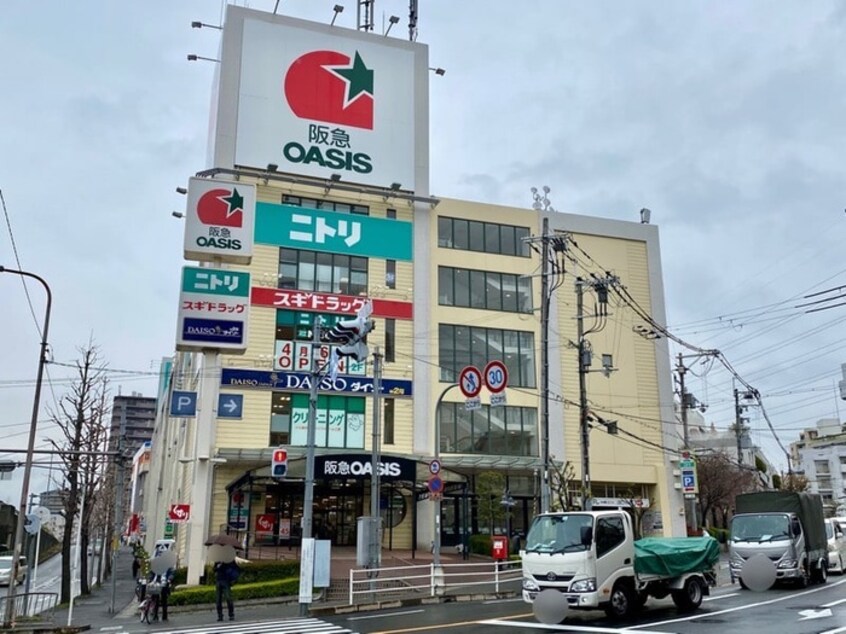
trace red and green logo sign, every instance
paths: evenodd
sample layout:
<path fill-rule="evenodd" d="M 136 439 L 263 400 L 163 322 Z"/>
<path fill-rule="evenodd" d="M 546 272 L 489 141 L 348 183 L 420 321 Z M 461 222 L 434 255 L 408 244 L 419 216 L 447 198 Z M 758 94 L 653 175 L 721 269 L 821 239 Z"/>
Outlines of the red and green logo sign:
<path fill-rule="evenodd" d="M 231 190 L 225 189 L 215 189 L 205 192 L 199 199 L 197 203 L 197 215 L 202 224 L 226 227 L 243 227 L 243 215 L 244 199 L 238 192 L 237 187 Z"/>
<path fill-rule="evenodd" d="M 285 98 L 296 117 L 344 126 L 350 126 L 369 130 L 373 130 L 374 90 L 374 71 L 366 66 L 358 50 L 352 59 L 347 55 L 334 51 L 321 50 L 306 53 L 295 60 L 288 69 L 284 82 Z"/>

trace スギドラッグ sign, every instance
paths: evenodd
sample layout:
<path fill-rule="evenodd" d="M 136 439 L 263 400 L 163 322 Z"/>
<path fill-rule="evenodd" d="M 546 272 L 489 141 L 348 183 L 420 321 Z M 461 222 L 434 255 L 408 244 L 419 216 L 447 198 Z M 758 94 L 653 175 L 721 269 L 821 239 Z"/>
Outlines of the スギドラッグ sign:
<path fill-rule="evenodd" d="M 250 273 L 209 268 L 183 267 L 176 350 L 185 351 L 211 349 L 224 349 L 230 352 L 242 352 L 246 349 L 249 314 Z"/>

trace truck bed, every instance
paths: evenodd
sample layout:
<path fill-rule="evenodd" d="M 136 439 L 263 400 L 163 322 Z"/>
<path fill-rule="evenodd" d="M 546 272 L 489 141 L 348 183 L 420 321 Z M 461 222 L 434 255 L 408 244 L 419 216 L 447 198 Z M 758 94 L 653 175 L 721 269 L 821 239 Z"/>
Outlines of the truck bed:
<path fill-rule="evenodd" d="M 644 538 L 634 542 L 635 552 L 634 567 L 636 575 L 646 578 L 651 577 L 670 578 L 693 572 L 704 572 L 713 568 L 719 560 L 720 550 L 718 542 L 710 536 L 702 537 L 667 538 Z"/>

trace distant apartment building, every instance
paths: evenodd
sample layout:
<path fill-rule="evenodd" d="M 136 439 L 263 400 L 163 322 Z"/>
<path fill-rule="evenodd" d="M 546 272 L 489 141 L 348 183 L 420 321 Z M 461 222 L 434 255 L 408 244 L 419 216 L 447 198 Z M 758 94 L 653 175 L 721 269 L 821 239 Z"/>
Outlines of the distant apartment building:
<path fill-rule="evenodd" d="M 739 465 L 757 469 L 759 482 L 762 487 L 772 488 L 772 479 L 776 471 L 763 452 L 761 448 L 755 445 L 747 431 L 743 431 L 740 437 L 740 451 L 738 455 L 738 439 L 734 428 L 721 429 L 716 427 L 714 423 L 706 424 L 703 416 L 698 412 L 688 412 L 690 446 L 700 455 L 710 453 L 721 453 Z"/>
<path fill-rule="evenodd" d="M 821 419 L 815 428 L 809 428 L 800 433 L 800 439 L 790 445 L 792 462 L 796 470 L 809 480 L 809 490 L 821 495 L 827 514 L 832 515 L 846 513 L 846 428 L 838 419 Z"/>
<path fill-rule="evenodd" d="M 65 491 L 61 489 L 53 489 L 39 493 L 39 505 L 48 509 L 53 514 L 58 514 L 62 512 L 64 508 L 64 501 Z"/>

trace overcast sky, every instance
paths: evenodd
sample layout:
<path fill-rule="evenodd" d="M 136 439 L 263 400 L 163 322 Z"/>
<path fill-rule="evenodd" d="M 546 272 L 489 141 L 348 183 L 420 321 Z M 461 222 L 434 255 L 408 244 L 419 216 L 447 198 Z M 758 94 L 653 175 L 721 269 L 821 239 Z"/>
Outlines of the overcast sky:
<path fill-rule="evenodd" d="M 834 1 L 657 2 L 483 1 L 429 0 L 421 3 L 418 40 L 430 45 L 430 66 L 446 68 L 446 75 L 431 77 L 431 188 L 434 195 L 529 207 L 531 186 L 550 185 L 553 206 L 560 211 L 635 221 L 645 206 L 660 229 L 668 321 L 671 331 L 696 346 L 720 349 L 743 377 L 759 390 L 784 445 L 822 417 L 839 417 L 838 379 L 844 355 L 846 306 L 810 315 L 795 308 L 804 294 L 846 284 L 844 169 L 846 86 L 842 61 L 846 24 L 846 4 Z M 9 223 L 22 267 L 45 277 L 55 294 L 49 341 L 54 361 L 71 364 L 92 336 L 112 370 L 154 371 L 174 343 L 183 226 L 169 214 L 186 203 L 174 190 L 204 165 L 213 63 L 186 61 L 186 53 L 217 57 L 219 31 L 189 28 L 192 20 L 220 24 L 220 0 L 76 1 L 4 0 L 0 32 L 0 185 L 7 208 L 0 227 L 0 265 L 16 268 Z M 0 448 L 26 447 L 40 338 L 18 277 L 3 273 L 0 277 L 0 438 Z M 732 381 L 725 371 L 696 364 L 687 386 L 709 407 L 704 418 L 722 428 L 733 422 Z M 279 13 L 329 22 L 334 1 L 281 0 Z M 68 387 L 69 368 L 53 365 L 43 395 L 41 421 Z M 392 13 L 403 18 L 389 36 L 407 37 L 407 3 L 396 0 L 376 1 L 377 31 Z M 753 437 L 780 467 L 787 466 L 759 413 L 751 412 Z M 155 378 L 111 373 L 113 391 L 155 393 Z M 0 499 L 18 504 L 21 468 L 12 481 L 0 482 Z M 355 27 L 356 2 L 346 0 L 336 25 Z M 44 292 L 29 284 L 36 319 L 43 321 Z M 35 469 L 32 491 L 44 489 L 46 471 Z M 251 8 L 272 11 L 276 0 L 252 0 Z"/>

